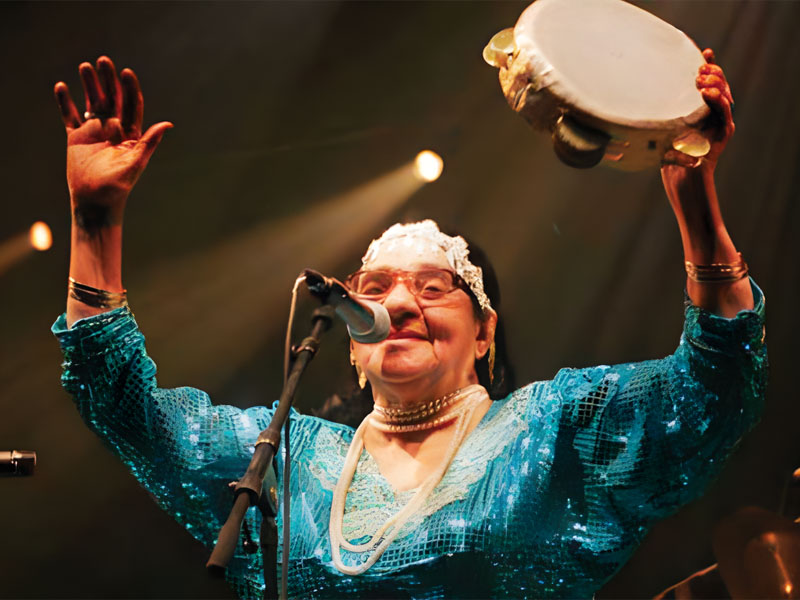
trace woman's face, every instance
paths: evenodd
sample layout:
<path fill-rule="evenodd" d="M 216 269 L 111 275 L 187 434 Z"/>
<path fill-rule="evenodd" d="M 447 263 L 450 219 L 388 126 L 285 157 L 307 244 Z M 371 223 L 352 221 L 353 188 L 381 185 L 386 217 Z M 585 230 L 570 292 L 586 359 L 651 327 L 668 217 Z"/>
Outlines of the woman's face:
<path fill-rule="evenodd" d="M 404 281 L 399 281 L 381 302 L 389 313 L 391 321 L 390 335 L 382 342 L 375 344 L 352 343 L 354 357 L 369 379 L 375 392 L 380 394 L 397 393 L 403 387 L 411 386 L 416 392 L 435 397 L 477 381 L 473 362 L 485 354 L 493 338 L 496 315 L 492 312 L 485 322 L 476 318 L 471 299 L 467 292 L 459 288 L 436 300 L 415 297 Z M 428 268 L 451 269 L 443 250 L 431 242 L 408 239 L 413 243 L 400 242 L 379 251 L 363 269 L 368 270 L 383 269 L 413 271 Z"/>

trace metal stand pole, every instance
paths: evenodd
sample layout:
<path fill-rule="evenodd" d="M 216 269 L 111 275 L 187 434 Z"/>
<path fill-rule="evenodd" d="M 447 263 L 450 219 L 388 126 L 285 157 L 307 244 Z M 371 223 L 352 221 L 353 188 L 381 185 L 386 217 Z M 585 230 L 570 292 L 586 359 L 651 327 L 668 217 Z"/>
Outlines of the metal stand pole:
<path fill-rule="evenodd" d="M 224 576 L 225 570 L 234 553 L 247 509 L 252 505 L 265 506 L 259 502 L 267 469 L 271 467 L 274 456 L 281 443 L 281 429 L 288 418 L 298 383 L 303 372 L 317 351 L 321 334 L 330 327 L 334 311 L 330 306 L 323 306 L 314 311 L 312 318 L 312 332 L 296 347 L 295 359 L 281 395 L 278 406 L 268 427 L 259 434 L 256 443 L 255 451 L 246 472 L 235 487 L 235 501 L 228 518 L 220 531 L 217 543 L 206 566 L 211 574 L 217 576 Z M 277 589 L 274 576 L 276 570 L 277 552 L 277 527 L 275 527 L 275 539 L 273 544 L 268 540 L 262 540 L 262 546 L 267 543 L 273 557 L 272 570 L 266 565 L 267 547 L 264 554 L 265 584 L 265 598 L 277 598 Z M 282 584 L 285 591 L 288 556 L 284 554 Z M 284 493 L 284 502 L 288 503 L 288 488 Z M 262 523 L 262 534 L 269 533 L 269 524 L 266 532 Z"/>

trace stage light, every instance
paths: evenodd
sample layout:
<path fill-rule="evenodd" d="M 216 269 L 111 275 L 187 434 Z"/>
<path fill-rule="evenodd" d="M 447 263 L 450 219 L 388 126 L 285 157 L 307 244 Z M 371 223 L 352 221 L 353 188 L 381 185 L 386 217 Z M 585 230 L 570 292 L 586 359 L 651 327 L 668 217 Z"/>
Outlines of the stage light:
<path fill-rule="evenodd" d="M 36 221 L 31 227 L 29 231 L 29 240 L 32 247 L 37 250 L 42 251 L 48 250 L 52 245 L 52 236 L 51 231 L 48 225 L 42 221 Z"/>
<path fill-rule="evenodd" d="M 38 221 L 27 230 L 23 230 L 8 239 L 0 241 L 0 276 L 25 259 L 25 257 L 33 253 L 33 249 L 41 251 L 49 249 L 52 245 L 52 236 L 50 228 L 44 222 Z"/>
<path fill-rule="evenodd" d="M 443 168 L 443 160 L 439 155 L 429 150 L 426 150 L 419 153 L 415 160 L 415 173 L 417 177 L 424 181 L 429 182 L 435 181 L 441 175 Z"/>

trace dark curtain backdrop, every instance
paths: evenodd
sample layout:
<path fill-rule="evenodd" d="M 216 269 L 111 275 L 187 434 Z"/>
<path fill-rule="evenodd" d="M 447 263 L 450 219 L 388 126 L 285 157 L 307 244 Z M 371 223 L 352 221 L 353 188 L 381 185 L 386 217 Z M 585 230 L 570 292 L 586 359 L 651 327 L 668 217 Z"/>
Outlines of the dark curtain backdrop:
<path fill-rule="evenodd" d="M 494 70 L 481 61 L 481 48 L 496 31 L 512 25 L 527 3 L 173 2 L 0 3 L 0 54 L 3 58 L 0 241 L 10 238 L 41 218 L 52 224 L 54 249 L 29 256 L 0 277 L 0 450 L 35 449 L 41 462 L 34 478 L 0 480 L 0 597 L 230 597 L 227 587 L 204 576 L 205 550 L 159 509 L 120 464 L 84 426 L 59 384 L 60 354 L 48 328 L 64 306 L 68 256 L 68 198 L 64 177 L 64 132 L 51 94 L 54 81 L 65 79 L 82 99 L 76 65 L 104 53 L 137 71 L 145 92 L 147 123 L 168 118 L 174 122 L 131 198 L 126 223 L 124 270 L 129 296 L 158 367 L 161 386 L 193 385 L 208 390 L 216 402 L 243 406 L 272 401 L 279 393 L 282 336 L 291 285 L 298 270 L 310 265 L 342 276 L 355 268 L 368 241 L 394 220 L 430 216 L 470 234 L 493 258 L 502 284 L 510 344 L 520 382 L 551 378 L 558 368 L 658 358 L 673 352 L 681 332 L 684 275 L 678 232 L 655 171 L 627 174 L 599 168 L 581 172 L 559 164 L 546 137 L 534 134 L 504 103 Z M 800 3 L 788 1 L 687 1 L 638 3 L 685 31 L 702 47 L 713 46 L 733 86 L 737 132 L 718 169 L 718 188 L 729 230 L 767 296 L 771 375 L 767 412 L 704 497 L 653 528 L 640 551 L 597 597 L 647 597 L 713 561 L 709 535 L 719 518 L 748 503 L 776 510 L 786 475 L 800 463 L 794 371 L 797 367 L 798 209 Z M 379 196 L 363 212 L 375 221 L 342 235 L 323 235 L 348 191 L 402 165 L 427 146 L 444 155 L 446 172 L 400 207 L 382 209 Z M 330 335 L 298 397 L 298 408 L 309 412 L 349 381 L 345 334 L 340 326 Z M 303 298 L 298 332 L 314 303 Z"/>

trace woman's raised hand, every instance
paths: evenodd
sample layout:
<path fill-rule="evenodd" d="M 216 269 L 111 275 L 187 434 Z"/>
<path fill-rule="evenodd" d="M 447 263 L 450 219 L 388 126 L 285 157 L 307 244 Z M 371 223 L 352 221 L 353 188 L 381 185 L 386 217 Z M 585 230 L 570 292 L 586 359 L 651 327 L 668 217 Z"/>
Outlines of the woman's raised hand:
<path fill-rule="evenodd" d="M 664 158 L 664 168 L 668 173 L 676 167 L 700 167 L 713 172 L 720 155 L 735 131 L 735 127 L 732 115 L 732 109 L 733 99 L 730 88 L 723 71 L 716 63 L 713 50 L 705 49 L 702 53 L 707 62 L 700 67 L 696 81 L 697 87 L 712 113 L 708 119 L 703 131 L 711 145 L 710 151 L 701 159 L 694 158 L 675 150 L 668 151 Z"/>
<path fill-rule="evenodd" d="M 733 100 L 729 86 L 722 70 L 715 62 L 713 50 L 707 49 L 702 52 L 707 62 L 700 67 L 696 82 L 699 91 L 712 111 L 702 133 L 710 141 L 710 151 L 703 157 L 697 159 L 672 149 L 665 155 L 661 171 L 662 181 L 680 229 L 685 260 L 696 265 L 722 265 L 741 266 L 741 258 L 728 233 L 722 218 L 714 180 L 714 171 L 719 158 L 735 130 L 731 108 Z M 753 309 L 753 296 L 748 278 L 723 283 L 693 280 L 688 278 L 687 291 L 693 303 L 720 316 L 733 317 L 742 309 Z"/>
<path fill-rule="evenodd" d="M 118 78 L 113 61 L 103 55 L 97 60 L 96 68 L 87 62 L 81 64 L 79 70 L 85 94 L 86 110 L 82 115 L 78 110 L 64 81 L 55 85 L 54 92 L 67 132 L 67 180 L 74 213 L 78 217 L 83 207 L 106 223 L 120 223 L 128 195 L 144 169 L 166 130 L 173 126 L 168 122 L 156 123 L 142 135 L 143 99 L 137 77 L 131 69 L 123 69 Z"/>
<path fill-rule="evenodd" d="M 121 274 L 122 220 L 127 198 L 165 132 L 172 124 L 168 122 L 156 123 L 142 135 L 143 101 L 138 81 L 132 70 L 124 69 L 118 78 L 113 62 L 107 57 L 99 57 L 95 67 L 88 63 L 82 63 L 79 68 L 86 100 L 86 110 L 82 115 L 77 109 L 64 82 L 56 83 L 54 91 L 67 132 L 67 178 L 72 207 L 70 278 L 84 286 L 116 294 L 124 293 Z M 96 304 L 70 292 L 67 301 L 67 324 L 71 327 L 77 320 L 110 310 L 105 304 Z"/>

